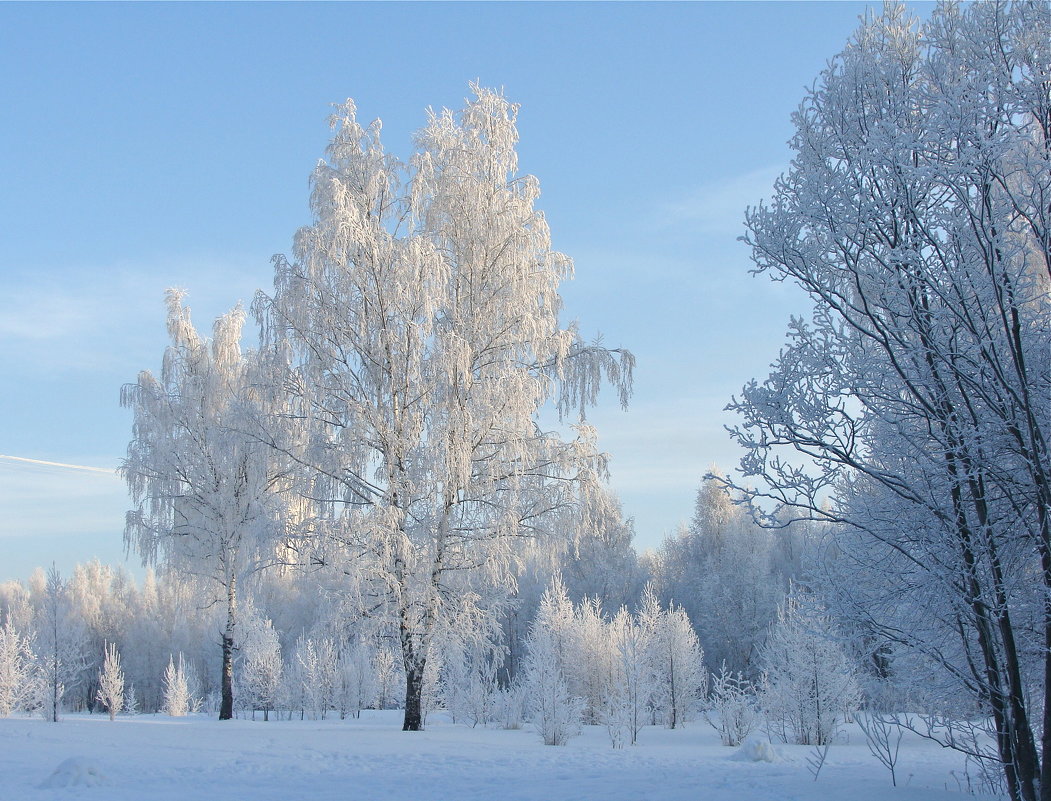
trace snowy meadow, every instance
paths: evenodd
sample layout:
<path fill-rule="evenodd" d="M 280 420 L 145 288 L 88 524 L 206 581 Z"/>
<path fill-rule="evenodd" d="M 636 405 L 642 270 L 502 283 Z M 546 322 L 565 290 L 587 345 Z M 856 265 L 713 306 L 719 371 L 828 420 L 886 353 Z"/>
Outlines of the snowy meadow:
<path fill-rule="evenodd" d="M 830 750 L 816 781 L 808 764 L 813 748 L 780 745 L 756 759 L 756 750 L 723 747 L 715 730 L 700 722 L 683 729 L 646 728 L 634 749 L 613 751 L 604 728 L 591 726 L 564 748 L 546 748 L 534 732 L 454 725 L 440 714 L 429 717 L 426 732 L 401 733 L 398 712 L 366 710 L 357 721 L 217 721 L 200 716 L 176 719 L 161 715 L 122 717 L 112 724 L 102 715 L 75 715 L 52 727 L 39 720 L 0 719 L 0 797 L 7 799 L 148 799 L 182 801 L 221 799 L 262 801 L 293 798 L 446 801 L 505 799 L 509 801 L 697 801 L 955 801 L 965 796 L 968 779 L 961 756 L 911 736 L 904 739 L 898 765 L 899 787 L 892 789 L 888 771 L 870 755 L 860 730 L 848 725 Z"/>

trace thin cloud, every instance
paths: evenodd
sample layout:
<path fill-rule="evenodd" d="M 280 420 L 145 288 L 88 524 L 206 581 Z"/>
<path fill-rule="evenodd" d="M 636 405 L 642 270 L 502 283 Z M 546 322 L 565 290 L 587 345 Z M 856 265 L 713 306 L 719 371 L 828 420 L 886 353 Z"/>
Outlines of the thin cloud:
<path fill-rule="evenodd" d="M 0 336 L 35 341 L 54 340 L 69 336 L 89 326 L 92 321 L 87 307 L 76 298 L 51 292 L 46 295 L 25 291 L 9 291 L 0 302 Z"/>
<path fill-rule="evenodd" d="M 760 200 L 771 195 L 774 182 L 784 170 L 782 165 L 761 168 L 739 175 L 701 185 L 687 196 L 667 204 L 663 209 L 665 222 L 669 225 L 689 224 L 701 233 L 714 234 L 739 235 L 743 230 L 744 211 L 747 207 L 757 205 Z"/>

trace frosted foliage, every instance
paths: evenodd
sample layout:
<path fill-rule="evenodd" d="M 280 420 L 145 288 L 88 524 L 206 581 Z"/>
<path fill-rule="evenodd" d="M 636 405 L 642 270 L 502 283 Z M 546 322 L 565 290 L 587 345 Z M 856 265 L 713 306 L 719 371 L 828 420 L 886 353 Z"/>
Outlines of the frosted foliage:
<path fill-rule="evenodd" d="M 16 631 L 27 632 L 31 629 L 33 612 L 28 592 L 21 582 L 15 581 L 0 582 L 0 624 L 11 624 Z"/>
<path fill-rule="evenodd" d="M 0 628 L 0 717 L 8 717 L 12 712 L 26 709 L 33 701 L 38 692 L 33 671 L 34 656 L 28 638 L 20 635 L 9 621 Z"/>
<path fill-rule="evenodd" d="M 704 666 L 704 656 L 696 634 L 685 611 L 680 607 L 673 605 L 657 617 L 657 624 L 652 635 L 655 668 L 654 677 L 655 686 L 653 704 L 667 727 L 672 729 L 683 726 L 693 718 L 700 700 L 707 691 L 707 672 Z"/>
<path fill-rule="evenodd" d="M 605 726 L 614 748 L 636 743 L 644 724 L 661 722 L 671 728 L 681 727 L 690 719 L 708 685 L 702 653 L 690 622 L 681 608 L 661 609 L 652 588 L 646 588 L 640 610 L 634 615 L 623 607 L 611 619 L 602 615 L 599 601 L 586 599 L 576 608 L 569 599 L 560 577 L 556 576 L 543 596 L 527 640 L 528 654 L 524 663 L 526 708 L 531 720 L 547 741 L 569 723 L 554 711 L 556 697 L 583 723 Z"/>
<path fill-rule="evenodd" d="M 191 323 L 189 308 L 182 306 L 183 291 L 167 290 L 168 330 L 172 343 L 165 352 L 160 377 L 144 370 L 135 384 L 125 386 L 121 401 L 135 412 L 133 435 L 122 470 L 138 507 L 127 515 L 126 540 L 149 563 L 163 556 L 170 565 L 193 575 L 213 576 L 224 584 L 240 574 L 258 555 L 258 544 L 270 524 L 272 475 L 268 471 L 268 448 L 244 434 L 254 417 L 248 390 L 248 365 L 239 348 L 245 314 L 239 307 L 216 320 L 211 342 L 200 335 Z"/>
<path fill-rule="evenodd" d="M 335 643 L 329 638 L 314 639 L 309 638 L 298 642 L 295 653 L 296 673 L 300 681 L 304 709 L 311 719 L 325 719 L 329 711 L 336 708 L 339 683 L 338 660 L 338 653 Z"/>
<path fill-rule="evenodd" d="M 398 701 L 395 687 L 400 678 L 398 670 L 398 661 L 394 653 L 389 648 L 379 648 L 373 658 L 373 666 L 377 689 L 377 707 L 383 709 L 390 708 L 397 705 Z"/>
<path fill-rule="evenodd" d="M 495 719 L 498 713 L 499 697 L 498 675 L 506 650 L 493 641 L 501 632 L 481 628 L 473 621 L 460 621 L 444 638 L 446 642 L 443 648 L 442 695 L 445 708 L 456 721 L 461 720 L 474 726 L 478 724 L 487 725 Z"/>
<path fill-rule="evenodd" d="M 736 746 L 741 744 L 755 728 L 760 718 L 756 688 L 739 673 L 734 673 L 728 670 L 724 661 L 719 674 L 713 674 L 710 683 L 710 692 L 703 706 L 705 718 L 720 734 L 721 742 L 726 746 Z"/>
<path fill-rule="evenodd" d="M 125 679 L 120 660 L 120 656 L 114 643 L 106 643 L 104 652 L 105 657 L 103 666 L 99 673 L 98 688 L 96 695 L 97 700 L 107 709 L 110 719 L 114 719 L 116 714 L 121 711 L 124 703 L 124 689 Z"/>
<path fill-rule="evenodd" d="M 122 703 L 122 707 L 124 712 L 129 715 L 137 715 L 140 711 L 138 694 L 134 685 L 130 685 L 125 693 Z"/>
<path fill-rule="evenodd" d="M 498 94 L 474 86 L 475 96 L 461 112 L 434 112 L 416 138 L 417 153 L 405 164 L 384 151 L 378 122 L 363 127 L 350 100 L 338 109 L 326 158 L 312 176 L 313 223 L 296 234 L 292 260 L 275 258 L 274 296 L 259 295 L 254 306 L 262 329 L 266 363 L 285 409 L 272 426 L 274 443 L 300 463 L 301 492 L 319 501 L 317 531 L 328 539 L 326 559 L 338 548 L 366 574 L 397 620 L 408 686 L 406 728 L 417 728 L 422 677 L 434 629 L 446 605 L 467 597 L 457 589 L 468 572 L 480 572 L 492 584 L 510 588 L 518 538 L 555 530 L 586 495 L 595 494 L 606 467 L 592 429 L 580 420 L 573 442 L 540 430 L 534 420 L 543 403 L 554 399 L 565 416 L 592 403 L 603 379 L 612 380 L 625 403 L 630 389 L 632 356 L 582 342 L 574 327 L 560 329 L 558 283 L 572 272 L 569 258 L 552 250 L 546 219 L 534 206 L 539 193 L 537 179 L 517 174 L 517 107 Z"/>
<path fill-rule="evenodd" d="M 278 491 L 283 474 L 273 452 L 257 435 L 261 398 L 252 379 L 252 358 L 241 355 L 240 341 L 245 315 L 240 306 L 216 320 L 210 342 L 195 331 L 180 290 L 167 290 L 168 332 L 172 343 L 166 350 L 159 378 L 144 370 L 135 384 L 124 386 L 121 403 L 134 411 L 133 437 L 121 469 L 136 507 L 126 515 L 125 541 L 148 563 L 163 562 L 182 573 L 204 578 L 215 599 L 224 603 L 226 619 L 222 642 L 223 701 L 220 718 L 232 716 L 232 648 L 237 619 L 237 583 L 273 560 L 275 542 L 283 532 L 283 512 Z"/>
<path fill-rule="evenodd" d="M 376 703 L 379 690 L 377 678 L 373 669 L 373 650 L 364 642 L 360 640 L 341 654 L 339 666 L 341 685 L 340 691 L 341 705 L 341 715 L 345 716 L 349 714 L 359 718 L 361 709 L 373 707 Z"/>
<path fill-rule="evenodd" d="M 263 710 L 264 719 L 269 719 L 269 713 L 280 699 L 280 693 L 282 685 L 283 665 L 278 635 L 269 619 L 262 620 L 255 618 L 247 625 L 242 648 L 242 662 L 241 673 L 242 685 L 253 710 L 258 708 Z"/>
<path fill-rule="evenodd" d="M 707 656 L 715 664 L 726 662 L 731 670 L 751 675 L 755 673 L 754 657 L 765 633 L 774 620 L 777 604 L 783 594 L 778 578 L 772 572 L 774 541 L 769 532 L 754 523 L 745 508 L 735 505 L 714 467 L 697 492 L 694 515 L 689 527 L 681 529 L 678 534 L 665 540 L 658 554 L 656 582 L 663 601 L 682 605 L 694 624 Z M 778 532 L 784 541 L 790 535 Z"/>
<path fill-rule="evenodd" d="M 523 685 L 525 704 L 531 723 L 546 745 L 565 745 L 571 737 L 579 734 L 584 711 L 584 698 L 570 694 L 566 676 L 572 654 L 569 640 L 574 623 L 573 608 L 560 581 L 556 578 L 542 599 L 538 614 L 530 630 L 528 642 L 529 655 Z"/>
<path fill-rule="evenodd" d="M 608 635 L 607 640 L 610 653 L 610 685 L 603 704 L 603 720 L 610 735 L 614 748 L 624 747 L 625 742 L 636 745 L 639 733 L 648 720 L 647 703 L 653 690 L 653 632 L 625 609 L 621 608 L 615 617 L 607 625 Z"/>
<path fill-rule="evenodd" d="M 163 676 L 163 687 L 164 709 L 169 716 L 176 717 L 185 716 L 195 709 L 197 703 L 191 694 L 190 683 L 184 658 L 180 652 L 177 662 L 172 656 Z"/>
<path fill-rule="evenodd" d="M 830 743 L 839 726 L 860 705 L 861 693 L 854 667 L 840 644 L 835 626 L 818 602 L 807 594 L 792 593 L 779 611 L 777 621 L 763 649 L 763 662 L 767 672 L 761 700 L 771 728 L 783 741 L 807 745 L 824 745 Z"/>
<path fill-rule="evenodd" d="M 515 682 L 507 687 L 497 690 L 494 698 L 496 719 L 503 728 L 509 730 L 516 730 L 521 728 L 525 714 L 525 693 L 522 683 Z"/>
<path fill-rule="evenodd" d="M 83 678 L 82 670 L 86 661 L 87 632 L 83 623 L 75 613 L 68 582 L 63 581 L 54 565 L 47 574 L 35 628 L 37 689 L 39 693 L 36 703 L 45 719 L 57 723 L 67 694 L 77 688 Z"/>

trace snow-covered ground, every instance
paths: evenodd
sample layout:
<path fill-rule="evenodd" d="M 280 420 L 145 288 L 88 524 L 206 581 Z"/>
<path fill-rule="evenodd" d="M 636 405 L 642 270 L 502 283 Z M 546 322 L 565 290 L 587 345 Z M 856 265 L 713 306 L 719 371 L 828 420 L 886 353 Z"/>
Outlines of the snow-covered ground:
<path fill-rule="evenodd" d="M 963 759 L 958 755 L 911 736 L 904 740 L 898 765 L 899 788 L 892 788 L 889 773 L 869 754 L 859 729 L 847 726 L 815 782 L 806 764 L 813 748 L 778 745 L 779 763 L 747 761 L 737 749 L 721 747 L 715 732 L 701 721 L 676 731 L 648 727 L 641 733 L 639 745 L 614 752 L 603 728 L 589 727 L 566 747 L 546 747 L 530 730 L 472 729 L 432 716 L 426 732 L 402 733 L 398 712 L 365 712 L 360 720 L 270 722 L 238 720 L 221 723 L 199 716 L 179 719 L 150 715 L 133 717 L 69 716 L 55 725 L 39 719 L 0 719 L 0 799 L 7 801 L 42 799 L 94 799 L 147 801 L 251 801 L 305 799 L 440 801 L 572 801 L 687 801 L 962 801 Z"/>

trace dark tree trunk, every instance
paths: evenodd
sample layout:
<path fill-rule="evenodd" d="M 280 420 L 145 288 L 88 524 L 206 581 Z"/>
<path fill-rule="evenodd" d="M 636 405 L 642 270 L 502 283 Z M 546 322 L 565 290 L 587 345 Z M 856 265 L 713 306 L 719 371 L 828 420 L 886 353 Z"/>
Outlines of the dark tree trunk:
<path fill-rule="evenodd" d="M 233 685 L 232 678 L 233 670 L 232 666 L 233 660 L 233 637 L 224 633 L 222 640 L 222 681 L 221 692 L 222 696 L 219 714 L 219 720 L 228 720 L 233 718 Z"/>
<path fill-rule="evenodd" d="M 227 588 L 227 617 L 226 626 L 222 636 L 222 667 L 221 690 L 221 702 L 219 714 L 219 720 L 228 720 L 233 718 L 233 668 L 234 634 L 236 618 L 236 579 L 230 579 Z"/>
<path fill-rule="evenodd" d="M 403 731 L 419 731 L 423 730 L 422 709 L 422 693 L 424 665 L 406 663 L 406 689 Z"/>

